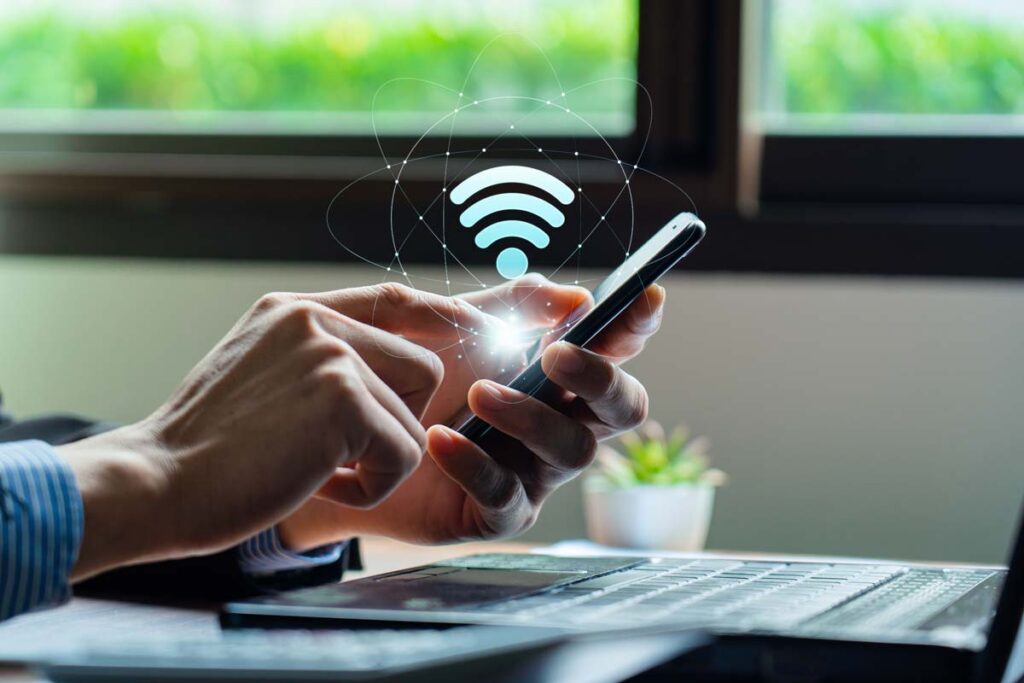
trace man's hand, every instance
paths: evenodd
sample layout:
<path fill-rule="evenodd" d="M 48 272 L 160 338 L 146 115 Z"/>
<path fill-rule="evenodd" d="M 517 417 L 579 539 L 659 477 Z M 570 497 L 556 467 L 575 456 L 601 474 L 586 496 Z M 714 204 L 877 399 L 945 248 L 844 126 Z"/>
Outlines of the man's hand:
<path fill-rule="evenodd" d="M 525 358 L 497 352 L 491 342 L 502 341 L 499 333 L 453 337 L 436 349 L 445 364 L 445 380 L 427 409 L 428 454 L 415 473 L 380 505 L 371 510 L 351 510 L 323 501 L 312 501 L 278 526 L 284 540 L 295 548 L 307 548 L 366 532 L 414 542 L 437 543 L 515 535 L 531 526 L 546 498 L 558 487 L 579 474 L 594 458 L 597 441 L 638 425 L 647 417 L 647 394 L 640 383 L 617 366 L 638 353 L 660 324 L 665 290 L 653 285 L 585 349 L 562 343 L 551 344 L 543 351 L 543 370 L 560 388 L 550 405 L 482 377 L 508 379 L 521 369 Z M 589 305 L 589 293 L 578 288 L 557 286 L 529 276 L 506 286 L 464 297 L 469 302 L 501 317 L 517 316 L 520 327 L 539 326 L 553 328 L 556 337 L 567 316 L 578 307 Z M 506 435 L 489 454 L 444 424 L 457 424 L 467 399 L 471 411 Z"/>
<path fill-rule="evenodd" d="M 487 316 L 475 307 L 444 297 L 421 294 L 400 286 L 385 285 L 313 295 L 271 294 L 261 299 L 184 381 L 175 394 L 150 417 L 134 425 L 60 448 L 76 475 L 85 505 L 85 534 L 73 577 L 77 579 L 120 564 L 214 551 L 230 546 L 278 521 L 312 496 L 352 509 L 372 506 L 392 492 L 420 463 L 427 439 L 419 420 L 442 378 L 444 368 L 436 353 L 399 335 L 414 337 L 428 343 L 449 336 L 455 325 L 471 328 L 486 325 Z"/>

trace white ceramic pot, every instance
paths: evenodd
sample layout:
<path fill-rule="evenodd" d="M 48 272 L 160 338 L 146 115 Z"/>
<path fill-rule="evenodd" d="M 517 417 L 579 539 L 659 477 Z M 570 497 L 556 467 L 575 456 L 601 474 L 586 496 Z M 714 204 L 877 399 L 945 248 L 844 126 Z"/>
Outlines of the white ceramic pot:
<path fill-rule="evenodd" d="M 599 478 L 590 477 L 584 483 L 584 504 L 588 535 L 593 542 L 615 547 L 658 550 L 699 551 L 704 548 L 713 508 L 714 487 L 708 484 L 685 484 L 666 486 L 644 485 L 627 488 L 612 487 Z"/>

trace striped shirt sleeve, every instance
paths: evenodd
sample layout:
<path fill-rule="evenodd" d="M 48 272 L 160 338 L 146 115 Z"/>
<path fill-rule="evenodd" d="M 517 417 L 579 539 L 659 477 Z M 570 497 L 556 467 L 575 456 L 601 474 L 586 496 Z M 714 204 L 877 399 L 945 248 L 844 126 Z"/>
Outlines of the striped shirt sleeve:
<path fill-rule="evenodd" d="M 23 441 L 0 445 L 0 620 L 39 608 L 58 604 L 70 598 L 70 572 L 76 560 L 83 533 L 83 505 L 72 470 L 48 445 L 40 441 Z"/>
<path fill-rule="evenodd" d="M 277 572 L 303 569 L 330 564 L 339 561 L 347 543 L 332 544 L 301 553 L 288 550 L 281 541 L 275 529 L 271 527 L 245 541 L 237 547 L 239 566 L 247 574 L 254 577 L 266 576 Z"/>

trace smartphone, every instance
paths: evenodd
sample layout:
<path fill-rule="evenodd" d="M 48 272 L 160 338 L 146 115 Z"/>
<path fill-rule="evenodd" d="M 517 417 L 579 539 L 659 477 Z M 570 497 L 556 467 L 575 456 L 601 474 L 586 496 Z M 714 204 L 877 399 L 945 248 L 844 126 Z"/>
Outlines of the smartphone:
<path fill-rule="evenodd" d="M 693 214 L 684 212 L 679 214 L 660 229 L 593 290 L 594 307 L 580 311 L 578 319 L 573 320 L 570 314 L 568 328 L 557 340 L 584 347 L 643 293 L 645 289 L 673 267 L 699 243 L 706 231 L 705 225 Z M 554 388 L 541 368 L 541 362 L 539 357 L 507 385 L 524 393 L 543 399 L 546 392 Z M 486 441 L 495 430 L 484 421 L 473 415 L 458 428 L 459 432 L 486 450 Z"/>

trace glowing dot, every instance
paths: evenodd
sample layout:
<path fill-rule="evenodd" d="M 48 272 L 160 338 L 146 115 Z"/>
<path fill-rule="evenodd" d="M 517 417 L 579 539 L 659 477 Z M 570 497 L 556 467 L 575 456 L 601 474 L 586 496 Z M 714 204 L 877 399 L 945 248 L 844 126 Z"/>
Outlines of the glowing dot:
<path fill-rule="evenodd" d="M 423 216 L 420 216 L 418 217 L 421 222 L 423 220 Z"/>
<path fill-rule="evenodd" d="M 386 165 L 387 169 L 391 169 L 391 165 L 389 164 Z"/>
<path fill-rule="evenodd" d="M 582 248 L 582 244 L 580 244 L 582 243 L 578 244 L 578 248 Z"/>
<path fill-rule="evenodd" d="M 477 345 L 475 341 L 470 344 L 475 347 Z"/>
<path fill-rule="evenodd" d="M 566 113 L 570 113 L 572 111 L 568 108 L 565 109 Z"/>
<path fill-rule="evenodd" d="M 547 99 L 546 104 L 550 105 L 552 103 L 550 102 L 552 101 L 548 100 Z"/>
<path fill-rule="evenodd" d="M 486 151 L 486 148 L 482 148 L 482 152 L 485 153 L 486 153 L 487 149 Z"/>
<path fill-rule="evenodd" d="M 475 105 L 479 104 L 478 100 L 474 100 L 473 103 Z"/>
<path fill-rule="evenodd" d="M 450 156 L 450 152 L 448 151 L 446 151 L 445 154 L 446 156 Z"/>
<path fill-rule="evenodd" d="M 407 277 L 408 276 L 407 272 L 403 271 L 402 274 Z"/>
<path fill-rule="evenodd" d="M 629 251 L 626 251 L 625 254 L 627 256 L 629 256 Z"/>
<path fill-rule="evenodd" d="M 442 188 L 442 191 L 443 193 L 446 192 L 446 188 Z"/>
<path fill-rule="evenodd" d="M 575 153 L 574 151 L 574 156 L 579 156 L 579 152 L 577 150 Z"/>
<path fill-rule="evenodd" d="M 626 179 L 625 182 L 627 184 L 629 184 L 630 180 L 629 182 L 629 179 Z"/>
<path fill-rule="evenodd" d="M 565 92 L 561 92 L 561 96 L 564 97 L 566 96 L 566 93 Z"/>
<path fill-rule="evenodd" d="M 396 185 L 399 184 L 399 180 L 395 179 L 397 180 L 394 181 Z"/>
<path fill-rule="evenodd" d="M 602 222 L 604 220 L 605 220 L 606 217 L 603 214 L 601 217 Z"/>
<path fill-rule="evenodd" d="M 398 253 L 397 250 L 394 254 L 397 258 L 399 255 L 399 251 Z"/>
<path fill-rule="evenodd" d="M 464 340 L 460 338 L 459 341 L 460 344 L 463 344 L 464 342 Z"/>
<path fill-rule="evenodd" d="M 450 285 L 451 284 L 450 280 L 446 280 L 446 284 Z"/>
<path fill-rule="evenodd" d="M 546 305 L 548 307 L 552 306 L 551 305 L 551 302 L 547 302 Z"/>
<path fill-rule="evenodd" d="M 458 359 L 462 359 L 462 354 L 458 354 L 457 357 Z"/>
<path fill-rule="evenodd" d="M 639 168 L 638 167 L 638 165 L 634 164 L 633 167 L 635 169 Z"/>
<path fill-rule="evenodd" d="M 454 113 L 458 113 L 459 109 L 457 108 L 455 108 L 454 111 Z"/>
<path fill-rule="evenodd" d="M 463 95 L 463 94 L 461 91 L 459 94 L 459 97 L 462 97 Z"/>
<path fill-rule="evenodd" d="M 515 128 L 514 124 L 510 124 L 510 129 L 514 129 Z"/>
<path fill-rule="evenodd" d="M 407 160 L 403 160 L 402 163 L 405 164 L 407 163 Z"/>
<path fill-rule="evenodd" d="M 582 192 L 582 188 L 580 186 L 578 189 L 578 192 Z"/>
<path fill-rule="evenodd" d="M 579 281 L 578 280 L 574 280 L 574 284 L 579 284 Z"/>
<path fill-rule="evenodd" d="M 391 271 L 391 267 L 387 267 L 386 271 L 387 270 L 389 272 Z"/>
<path fill-rule="evenodd" d="M 444 243 L 443 242 L 442 247 L 446 249 L 447 247 L 448 246 Z"/>

